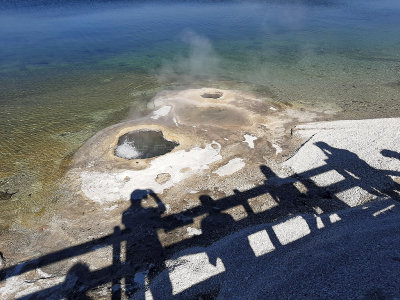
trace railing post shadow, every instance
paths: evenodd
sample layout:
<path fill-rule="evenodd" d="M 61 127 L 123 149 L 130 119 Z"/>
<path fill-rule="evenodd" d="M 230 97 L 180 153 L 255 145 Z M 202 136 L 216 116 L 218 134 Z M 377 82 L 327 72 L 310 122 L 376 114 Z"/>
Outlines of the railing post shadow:
<path fill-rule="evenodd" d="M 122 299 L 122 274 L 119 274 L 121 265 L 121 239 L 117 237 L 121 236 L 121 230 L 119 226 L 115 226 L 117 227 L 114 227 L 114 240 L 112 244 L 113 249 L 112 258 L 112 282 L 111 288 L 112 296 L 112 300 L 117 300 Z"/>

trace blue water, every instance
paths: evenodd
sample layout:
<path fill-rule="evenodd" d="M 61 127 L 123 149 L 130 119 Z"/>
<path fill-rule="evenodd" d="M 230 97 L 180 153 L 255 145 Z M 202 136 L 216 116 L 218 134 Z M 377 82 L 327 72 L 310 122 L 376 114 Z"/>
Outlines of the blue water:
<path fill-rule="evenodd" d="M 168 1 L 160 2 L 119 2 L 91 4 L 85 3 L 43 5 L 14 8 L 3 8 L 0 15 L 0 69 L 2 74 L 17 70 L 23 71 L 30 68 L 89 67 L 99 63 L 118 68 L 122 66 L 136 68 L 146 72 L 151 72 L 162 64 L 164 59 L 171 59 L 188 51 L 184 36 L 186 31 L 190 31 L 209 40 L 222 59 L 223 67 L 231 67 L 232 63 L 246 70 L 256 66 L 247 60 L 265 61 L 272 60 L 276 63 L 295 64 L 305 57 L 327 53 L 341 55 L 357 59 L 370 58 L 398 61 L 400 41 L 400 1 L 368 1 L 348 0 L 346 1 L 322 1 L 222 2 L 195 1 L 179 2 Z"/>
<path fill-rule="evenodd" d="M 12 189 L 2 183 L 7 182 L 24 185 L 23 191 L 12 196 L 15 204 L 35 197 L 35 209 L 51 198 L 48 193 L 60 177 L 74 151 L 99 130 L 129 116 L 140 114 L 149 99 L 161 89 L 194 86 L 209 86 L 250 90 L 271 97 L 277 101 L 286 101 L 336 111 L 339 118 L 400 117 L 400 0 L 349 0 L 277 1 L 108 1 L 97 2 L 89 1 L 4 1 L 0 3 L 0 157 L 0 190 Z M 1 218 L 5 220 L 4 211 L 14 211 L 5 205 Z"/>

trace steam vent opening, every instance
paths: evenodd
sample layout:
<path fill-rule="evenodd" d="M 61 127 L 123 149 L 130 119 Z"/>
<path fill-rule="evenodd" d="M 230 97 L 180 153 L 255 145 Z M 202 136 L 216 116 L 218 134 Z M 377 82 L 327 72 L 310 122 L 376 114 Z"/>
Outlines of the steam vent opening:
<path fill-rule="evenodd" d="M 158 156 L 163 155 L 171 151 L 177 146 L 179 145 L 178 143 L 171 141 L 165 139 L 161 131 L 141 130 L 126 133 L 119 138 L 117 146 L 114 153 L 118 157 L 128 159 L 143 159 L 150 158 Z"/>
<path fill-rule="evenodd" d="M 201 97 L 206 98 L 207 98 L 217 99 L 223 96 L 223 93 L 219 91 L 216 91 L 212 92 L 207 92 L 202 94 Z"/>

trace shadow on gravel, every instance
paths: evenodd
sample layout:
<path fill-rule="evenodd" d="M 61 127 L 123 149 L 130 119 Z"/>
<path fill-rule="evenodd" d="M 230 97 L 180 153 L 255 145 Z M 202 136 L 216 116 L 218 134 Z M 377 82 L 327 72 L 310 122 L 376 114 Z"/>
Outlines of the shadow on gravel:
<path fill-rule="evenodd" d="M 234 190 L 233 195 L 214 200 L 209 194 L 200 196 L 201 205 L 175 214 L 167 214 L 162 200 L 152 190 L 134 190 L 131 195 L 131 207 L 122 214 L 123 228 L 116 227 L 113 234 L 20 263 L 14 266 L 8 266 L 1 271 L 1 281 L 6 283 L 14 277 L 36 269 L 94 251 L 96 249 L 111 246 L 113 250 L 112 265 L 96 270 L 90 270 L 90 266 L 80 262 L 75 264 L 66 275 L 64 282 L 26 295 L 21 299 L 63 299 L 89 299 L 89 294 L 102 286 L 107 286 L 113 299 L 123 299 L 133 297 L 143 299 L 151 293 L 148 288 L 153 279 L 166 268 L 171 272 L 169 277 L 164 276 L 162 293 L 153 292 L 153 299 L 200 297 L 211 299 L 217 296 L 219 289 L 208 276 L 199 274 L 192 279 L 188 285 L 174 281 L 180 270 L 179 265 L 171 265 L 171 260 L 178 251 L 195 247 L 205 247 L 224 237 L 253 225 L 271 223 L 276 225 L 264 226 L 261 231 L 249 233 L 248 238 L 249 248 L 240 255 L 252 256 L 256 264 L 258 258 L 288 245 L 294 245 L 296 241 L 327 226 L 335 226 L 340 217 L 332 212 L 349 207 L 336 197 L 336 194 L 354 187 L 359 187 L 376 196 L 388 196 L 399 200 L 400 186 L 389 176 L 400 176 L 400 172 L 381 170 L 373 168 L 355 154 L 345 150 L 332 147 L 325 143 L 315 143 L 327 156 L 325 165 L 291 177 L 283 178 L 277 176 L 269 167 L 262 165 L 259 170 L 266 176 L 263 184 L 244 191 Z M 225 253 L 217 253 L 213 251 L 197 258 L 203 266 L 208 265 L 214 277 L 234 267 Z M 319 187 L 310 178 L 333 170 L 344 176 L 344 180 L 327 187 Z M 236 220 L 225 211 L 234 208 L 244 210 L 247 217 Z M 189 236 L 180 233 L 193 223 L 201 217 L 200 229 L 193 229 L 194 233 Z M 383 149 L 382 155 L 400 160 L 400 153 Z M 142 199 L 151 199 L 156 203 L 156 207 L 142 207 Z M 160 234 L 172 236 L 171 241 L 167 247 L 160 240 Z M 192 295 L 200 286 L 205 286 L 208 293 L 200 295 Z M 265 199 L 276 204 L 263 208 L 262 203 Z M 292 217 L 298 214 L 305 214 L 309 217 Z M 284 234 L 293 231 L 289 238 Z M 191 274 L 180 274 L 188 278 Z M 280 223 L 276 220 L 287 220 Z"/>

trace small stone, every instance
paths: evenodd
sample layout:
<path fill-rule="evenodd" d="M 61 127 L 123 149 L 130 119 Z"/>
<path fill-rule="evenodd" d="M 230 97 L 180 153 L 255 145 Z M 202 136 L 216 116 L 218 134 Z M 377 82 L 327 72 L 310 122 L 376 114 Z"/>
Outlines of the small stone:
<path fill-rule="evenodd" d="M 171 175 L 168 173 L 161 173 L 157 175 L 156 179 L 155 179 L 157 183 L 162 184 L 163 184 L 167 182 L 171 179 Z"/>
<path fill-rule="evenodd" d="M 208 91 L 210 92 L 206 92 L 201 95 L 202 98 L 206 98 L 215 99 L 221 98 L 223 95 L 223 93 L 219 91 Z"/>
<path fill-rule="evenodd" d="M 191 227 L 188 227 L 187 230 L 188 235 L 191 236 L 200 235 L 202 234 L 202 230 L 200 229 L 195 228 Z"/>
<path fill-rule="evenodd" d="M 191 169 L 190 167 L 187 167 L 182 169 L 181 168 L 180 172 L 183 173 L 189 172 Z"/>

